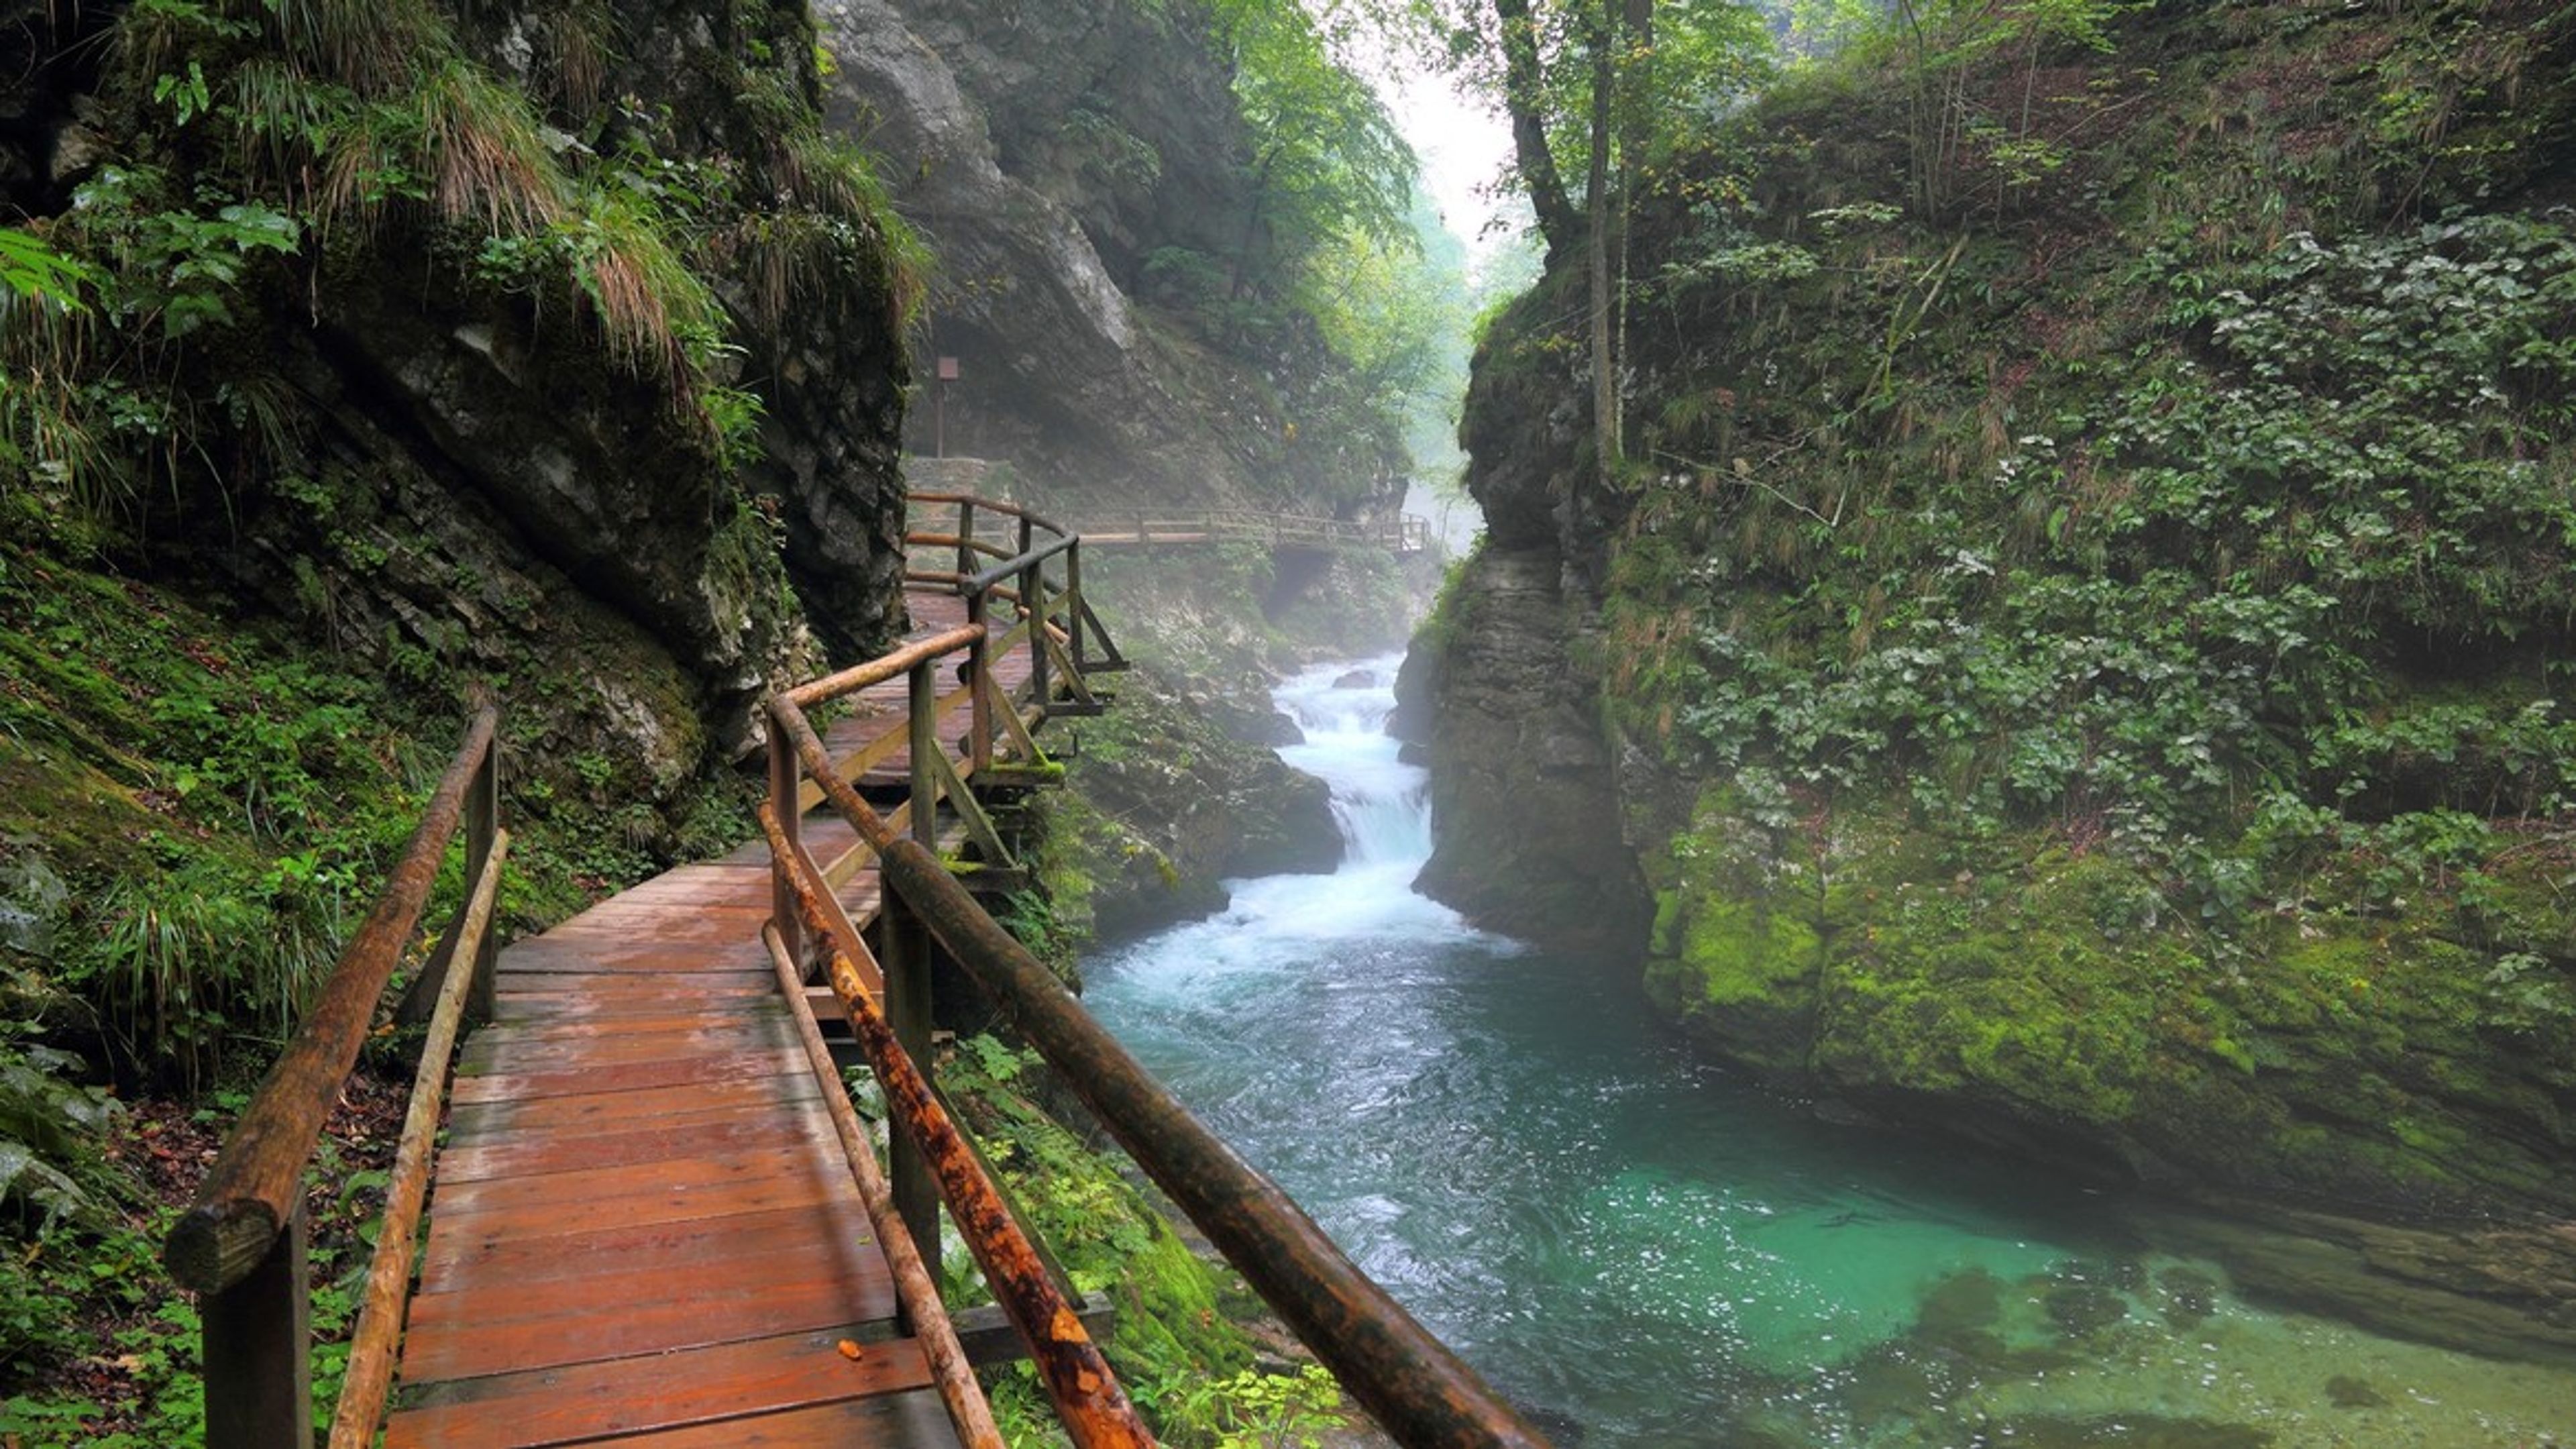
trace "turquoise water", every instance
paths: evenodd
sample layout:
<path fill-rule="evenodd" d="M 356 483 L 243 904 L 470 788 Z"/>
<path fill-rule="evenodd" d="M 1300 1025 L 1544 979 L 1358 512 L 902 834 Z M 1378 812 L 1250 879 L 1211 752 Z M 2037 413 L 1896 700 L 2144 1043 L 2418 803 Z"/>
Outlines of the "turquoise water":
<path fill-rule="evenodd" d="M 1302 675 L 1279 690 L 1309 738 L 1282 755 L 1332 784 L 1350 854 L 1337 874 L 1238 882 L 1227 913 L 1140 941 L 1086 965 L 1091 1009 L 1244 1155 L 1278 1179 L 1361 1265 L 1566 1444 L 1798 1446 L 2129 1446 L 2133 1449 L 2249 1449 L 2259 1445 L 2531 1449 L 2576 1444 L 2576 1375 L 2394 1343 L 2325 1321 L 2249 1307 L 2212 1266 L 2145 1254 L 2112 1227 L 2107 1199 L 1952 1144 L 1827 1123 L 1701 1063 L 1659 1030 L 1634 986 L 1635 968 L 1559 958 L 1478 932 L 1409 888 L 1430 842 L 1420 772 L 1398 763 L 1382 730 L 1387 690 L 1332 688 L 1346 664 Z M 1393 659 L 1363 666 L 1391 681 Z"/>

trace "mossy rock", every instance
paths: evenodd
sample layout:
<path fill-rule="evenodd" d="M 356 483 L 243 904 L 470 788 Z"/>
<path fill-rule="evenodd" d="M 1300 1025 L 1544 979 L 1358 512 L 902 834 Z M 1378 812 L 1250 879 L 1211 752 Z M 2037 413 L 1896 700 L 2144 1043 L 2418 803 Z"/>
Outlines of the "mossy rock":
<path fill-rule="evenodd" d="M 2107 852 L 2077 853 L 2026 838 L 1960 851 L 1931 848 L 1893 807 L 1846 806 L 1790 832 L 1758 825 L 1740 797 L 1711 791 L 1686 831 L 1655 858 L 1659 914 L 1646 976 L 1651 996 L 1697 1037 L 1731 1059 L 1884 1112 L 2132 1181 L 2312 1194 L 2406 1211 L 2566 1206 L 2576 1193 L 2564 1171 L 2576 1063 L 2519 1042 L 2482 982 L 2493 958 L 2455 939 L 2457 914 L 2432 897 L 2398 917 L 2312 913 L 2259 924 L 2227 952 L 2156 909 L 2156 878 Z M 1973 854 L 1987 869 L 1944 869 Z"/>

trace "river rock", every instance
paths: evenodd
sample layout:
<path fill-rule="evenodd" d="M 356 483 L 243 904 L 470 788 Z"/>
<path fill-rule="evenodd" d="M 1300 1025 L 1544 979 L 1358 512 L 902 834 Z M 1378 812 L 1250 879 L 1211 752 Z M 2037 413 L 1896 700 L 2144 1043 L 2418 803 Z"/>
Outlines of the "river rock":
<path fill-rule="evenodd" d="M 1123 676 L 1116 706 L 1106 718 L 1084 725 L 1080 750 L 1071 761 L 1067 780 L 1077 799 L 1056 812 L 1061 828 L 1051 831 L 1049 876 L 1061 899 L 1072 885 L 1087 896 L 1094 931 L 1103 938 L 1121 937 L 1222 910 L 1229 899 L 1222 880 L 1285 873 L 1326 873 L 1338 866 L 1343 847 L 1324 782 L 1290 768 L 1270 750 L 1231 738 L 1192 700 L 1212 692 L 1206 684 L 1183 687 L 1148 666 Z"/>
<path fill-rule="evenodd" d="M 2201 1210 L 2133 1212 L 2128 1224 L 2157 1248 L 2220 1261 L 2241 1292 L 2285 1306 L 2349 1319 L 2386 1334 L 2479 1354 L 2576 1364 L 2576 1221 L 2395 1225 L 2338 1213 L 2229 1196 L 2212 1198 Z"/>

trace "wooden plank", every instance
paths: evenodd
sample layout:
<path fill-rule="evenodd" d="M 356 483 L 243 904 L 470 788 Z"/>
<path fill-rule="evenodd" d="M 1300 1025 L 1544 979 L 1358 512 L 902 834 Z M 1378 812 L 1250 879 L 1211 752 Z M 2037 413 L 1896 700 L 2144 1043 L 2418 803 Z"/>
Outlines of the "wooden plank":
<path fill-rule="evenodd" d="M 895 1313 L 894 1295 L 881 1270 L 873 1284 L 861 1284 L 827 1273 L 765 1282 L 749 1281 L 738 1262 L 654 1282 L 624 1277 L 624 1300 L 589 1298 L 567 1304 L 564 1316 L 495 1321 L 475 1313 L 414 1323 L 406 1340 L 404 1362 L 412 1381 L 425 1383 L 674 1352 L 868 1320 L 890 1321 Z"/>
<path fill-rule="evenodd" d="M 388 1426 L 386 1449 L 495 1449 L 568 1443 L 639 1431 L 707 1424 L 751 1414 L 838 1402 L 927 1386 L 927 1368 L 917 1348 L 905 1341 L 871 1347 L 857 1362 L 842 1357 L 835 1344 L 860 1329 L 853 1325 L 642 1357 L 423 1386 L 420 1407 L 398 1414 Z"/>
<path fill-rule="evenodd" d="M 492 1073 L 458 1078 L 454 1099 L 460 1103 L 557 1094 L 584 1094 L 640 1088 L 710 1083 L 790 1074 L 804 1065 L 792 1051 L 768 1050 L 715 1055 L 672 1061 L 643 1061 L 585 1070 Z"/>
<path fill-rule="evenodd" d="M 792 1220 L 793 1238 L 775 1237 L 780 1246 L 791 1243 L 801 1251 L 751 1254 L 735 1251 L 706 1251 L 686 1259 L 637 1264 L 603 1256 L 585 1272 L 532 1283 L 510 1294 L 439 1292 L 416 1296 L 410 1322 L 415 1331 L 430 1325 L 485 1327 L 499 1324 L 561 1319 L 591 1312 L 613 1314 L 665 1299 L 680 1307 L 715 1296 L 751 1297 L 778 1285 L 813 1282 L 835 1285 L 846 1295 L 846 1316 L 872 1319 L 894 1315 L 891 1280 L 873 1237 L 852 1235 L 836 1239 L 817 1232 L 809 1214 Z M 703 1240 L 705 1246 L 721 1250 L 735 1235 L 721 1232 Z"/>
<path fill-rule="evenodd" d="M 839 1178 L 822 1171 L 765 1176 L 657 1193 L 629 1193 L 591 1205 L 576 1215 L 555 1202 L 508 1210 L 464 1213 L 443 1210 L 432 1231 L 433 1247 L 442 1232 L 470 1234 L 496 1240 L 518 1237 L 538 1238 L 567 1231 L 577 1224 L 586 1228 L 636 1227 L 783 1209 L 857 1204 L 856 1190 L 848 1185 L 846 1169 L 839 1169 Z"/>
<path fill-rule="evenodd" d="M 817 1090 L 809 1075 L 753 1078 L 707 1085 L 689 1084 L 666 1088 L 574 1094 L 527 1100 L 466 1104 L 451 1110 L 447 1132 L 450 1148 L 565 1133 L 579 1134 L 615 1130 L 645 1121 L 679 1126 L 694 1118 L 720 1116 L 744 1110 L 788 1110 L 813 1099 Z"/>
<path fill-rule="evenodd" d="M 746 969 L 758 950 L 758 926 L 750 927 L 751 951 L 742 950 L 729 934 L 725 943 L 659 941 L 630 943 L 583 938 L 548 939 L 540 948 L 519 947 L 503 957 L 501 977 L 559 974 L 613 974 L 639 972 L 704 973 L 735 967 Z"/>
<path fill-rule="evenodd" d="M 701 1011 L 667 1010 L 661 1015 L 610 1018 L 584 1017 L 522 1019 L 488 1025 L 475 1032 L 476 1042 L 536 1043 L 587 1038 L 691 1031 L 734 1024 L 747 1026 L 766 1022 L 785 1014 L 762 1003 L 745 1003 Z"/>
<path fill-rule="evenodd" d="M 678 1060 L 753 1052 L 794 1044 L 795 1033 L 779 1012 L 731 1019 L 711 1018 L 688 1028 L 655 1032 L 607 1032 L 585 1036 L 558 1036 L 541 1040 L 475 1041 L 460 1057 L 460 1070 L 476 1076 L 505 1070 L 520 1074 L 658 1060 Z"/>
<path fill-rule="evenodd" d="M 805 1141 L 794 1141 L 724 1157 L 644 1161 L 521 1176 L 468 1180 L 440 1185 L 440 1210 L 444 1216 L 508 1213 L 549 1206 L 598 1211 L 614 1199 L 639 1195 L 674 1200 L 685 1195 L 723 1191 L 729 1187 L 774 1179 L 831 1179 L 831 1173 Z"/>
<path fill-rule="evenodd" d="M 897 1444 L 925 1449 L 953 1449 L 959 1442 L 935 1392 L 915 1391 L 678 1429 L 628 1436 L 612 1441 L 622 1449 L 805 1449 L 818 1445 Z"/>
<path fill-rule="evenodd" d="M 567 998 L 560 1009 L 571 1014 L 591 1002 L 611 1002 L 622 996 L 632 1000 L 687 1000 L 699 997 L 770 996 L 775 987 L 760 978 L 733 970 L 623 974 L 611 972 L 524 973 L 505 970 L 499 974 L 496 994 Z"/>
<path fill-rule="evenodd" d="M 633 1130 L 585 1135 L 557 1134 L 472 1145 L 450 1145 L 438 1165 L 441 1184 L 632 1166 L 695 1157 L 721 1157 L 825 1141 L 832 1128 L 815 1104 L 793 1109 L 762 1105 L 677 1123 L 656 1121 Z"/>
<path fill-rule="evenodd" d="M 491 1284 L 508 1283 L 514 1291 L 617 1271 L 676 1272 L 698 1265 L 754 1258 L 792 1258 L 804 1252 L 841 1253 L 844 1246 L 872 1242 L 872 1230 L 864 1206 L 854 1201 L 813 1207 L 755 1209 L 729 1215 L 612 1226 L 586 1225 L 576 1230 L 517 1238 L 465 1232 L 433 1233 L 422 1263 L 420 1297 L 453 1295 L 470 1302 L 492 1302 L 502 1296 L 482 1290 Z"/>

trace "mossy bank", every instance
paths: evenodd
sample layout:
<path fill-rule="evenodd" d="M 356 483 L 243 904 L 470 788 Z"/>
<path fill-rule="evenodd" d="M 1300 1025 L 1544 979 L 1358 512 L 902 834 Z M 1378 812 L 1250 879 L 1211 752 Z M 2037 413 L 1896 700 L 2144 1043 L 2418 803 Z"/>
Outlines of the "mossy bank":
<path fill-rule="evenodd" d="M 2118 1181 L 2334 1204 L 2348 1212 L 2554 1220 L 2576 1209 L 2576 912 L 2576 714 L 2566 709 L 2576 327 L 2569 16 L 2541 4 L 2355 10 L 2284 4 L 2127 7 L 2094 36 L 2017 21 L 1954 51 L 1895 39 L 1786 76 L 1738 123 L 1716 126 L 1638 201 L 1630 233 L 1625 461 L 1604 480 L 1590 453 L 1572 258 L 1495 324 L 1481 350 L 1466 431 L 1492 532 L 1430 667 L 1444 702 L 1430 741 L 1444 857 L 1503 862 L 1453 895 L 1472 911 L 1581 882 L 1586 908 L 1562 914 L 1710 1048 L 1805 1094 L 1990 1141 Z M 1493 753 L 1551 711 L 1560 748 Z"/>

